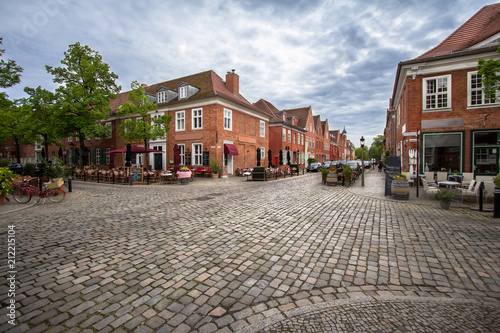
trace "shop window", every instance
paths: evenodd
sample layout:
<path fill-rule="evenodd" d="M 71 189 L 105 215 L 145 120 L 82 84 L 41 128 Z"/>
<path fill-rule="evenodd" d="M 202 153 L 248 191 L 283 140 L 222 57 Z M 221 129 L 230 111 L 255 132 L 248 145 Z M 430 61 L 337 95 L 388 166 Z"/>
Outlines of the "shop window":
<path fill-rule="evenodd" d="M 462 133 L 438 133 L 436 134 L 424 134 L 423 138 L 424 150 L 424 171 L 456 171 L 461 172 L 462 150 Z"/>
<path fill-rule="evenodd" d="M 498 161 L 499 157 L 498 148 L 499 150 L 499 131 L 485 131 L 483 132 L 476 132 L 473 134 L 474 152 L 474 158 L 473 165 L 475 174 L 492 175 L 496 175 L 499 171 Z"/>

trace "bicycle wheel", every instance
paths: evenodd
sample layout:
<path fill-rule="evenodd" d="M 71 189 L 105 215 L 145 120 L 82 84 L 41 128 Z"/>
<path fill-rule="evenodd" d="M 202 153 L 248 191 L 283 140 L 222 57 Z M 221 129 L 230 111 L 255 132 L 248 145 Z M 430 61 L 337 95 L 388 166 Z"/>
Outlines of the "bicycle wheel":
<path fill-rule="evenodd" d="M 30 192 L 24 188 L 15 188 L 12 194 L 15 201 L 22 204 L 26 204 L 27 203 L 31 200 L 32 196 L 31 192 Z"/>
<path fill-rule="evenodd" d="M 55 188 L 57 189 L 48 190 L 46 196 L 53 202 L 62 202 L 65 198 L 66 195 L 64 191 L 58 188 Z"/>

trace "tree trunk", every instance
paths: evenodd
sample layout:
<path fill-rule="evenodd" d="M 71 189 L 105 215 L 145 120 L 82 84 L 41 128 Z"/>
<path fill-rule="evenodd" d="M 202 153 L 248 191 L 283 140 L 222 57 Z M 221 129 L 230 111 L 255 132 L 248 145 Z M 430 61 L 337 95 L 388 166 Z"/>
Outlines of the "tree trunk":
<path fill-rule="evenodd" d="M 16 159 L 17 163 L 21 163 L 20 154 L 20 146 L 19 139 L 16 137 L 14 137 L 14 139 L 16 150 Z M 9 151 L 8 154 L 10 153 Z"/>

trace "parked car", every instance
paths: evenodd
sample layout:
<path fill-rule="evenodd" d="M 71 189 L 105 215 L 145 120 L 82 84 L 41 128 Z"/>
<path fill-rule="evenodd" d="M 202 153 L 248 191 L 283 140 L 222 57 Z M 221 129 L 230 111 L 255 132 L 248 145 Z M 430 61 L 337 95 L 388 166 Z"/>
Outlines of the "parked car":
<path fill-rule="evenodd" d="M 345 165 L 346 164 L 349 165 L 351 169 L 351 170 L 359 172 L 361 172 L 361 168 L 360 164 L 356 161 L 352 161 L 352 160 L 350 161 L 346 161 Z"/>
<path fill-rule="evenodd" d="M 11 163 L 7 165 L 8 168 L 15 173 L 21 175 L 23 175 L 24 167 L 22 164 L 18 163 Z"/>
<path fill-rule="evenodd" d="M 317 172 L 321 170 L 322 168 L 320 163 L 314 162 L 315 163 L 310 163 L 308 167 L 307 165 L 307 169 L 306 167 L 307 172 Z"/>
<path fill-rule="evenodd" d="M 324 163 L 323 161 L 322 168 L 328 168 L 332 165 L 332 161 L 325 161 Z"/>

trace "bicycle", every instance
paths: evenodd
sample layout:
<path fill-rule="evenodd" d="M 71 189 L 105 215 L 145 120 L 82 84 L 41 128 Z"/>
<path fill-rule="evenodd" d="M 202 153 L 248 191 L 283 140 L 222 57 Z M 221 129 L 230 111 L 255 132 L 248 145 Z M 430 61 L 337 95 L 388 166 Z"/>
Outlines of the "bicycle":
<path fill-rule="evenodd" d="M 14 200 L 19 203 L 24 204 L 28 203 L 32 199 L 33 195 L 37 196 L 41 198 L 47 198 L 53 202 L 61 202 L 65 199 L 66 195 L 65 191 L 59 187 L 55 188 L 51 188 L 50 183 L 43 183 L 42 190 L 30 184 L 29 185 L 29 181 L 36 179 L 41 180 L 38 178 L 32 178 L 28 180 L 23 180 L 23 183 L 19 185 L 16 185 L 12 193 Z"/>

